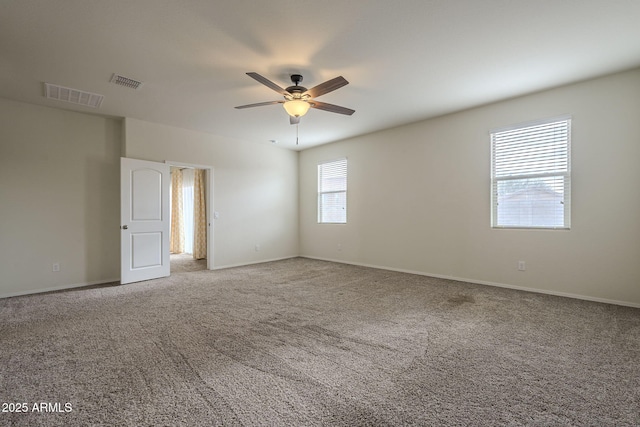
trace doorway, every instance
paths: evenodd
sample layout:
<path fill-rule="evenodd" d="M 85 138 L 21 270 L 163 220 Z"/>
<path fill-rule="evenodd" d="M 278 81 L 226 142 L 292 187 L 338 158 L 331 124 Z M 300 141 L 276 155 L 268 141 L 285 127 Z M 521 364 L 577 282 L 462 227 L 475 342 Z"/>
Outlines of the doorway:
<path fill-rule="evenodd" d="M 167 162 L 171 167 L 170 206 L 170 267 L 171 273 L 189 272 L 210 269 L 212 265 L 212 234 L 210 218 L 212 193 L 212 168 L 205 166 L 179 163 L 175 162 Z"/>

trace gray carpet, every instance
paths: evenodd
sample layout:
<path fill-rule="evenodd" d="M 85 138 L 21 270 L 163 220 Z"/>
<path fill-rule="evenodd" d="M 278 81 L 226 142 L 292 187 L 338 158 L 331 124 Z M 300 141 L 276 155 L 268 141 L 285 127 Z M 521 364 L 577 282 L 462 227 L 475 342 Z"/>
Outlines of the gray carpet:
<path fill-rule="evenodd" d="M 109 286 L 11 298 L 0 300 L 0 402 L 27 402 L 28 413 L 0 413 L 0 426 L 50 426 L 263 425 L 268 426 L 359 425 L 562 425 L 619 426 L 640 424 L 640 310 L 615 306 L 299 258 L 225 270 L 175 273 L 169 278 L 121 286 Z M 33 412 L 34 402 L 52 403 L 48 407 L 61 412 Z M 68 402 L 72 411 L 63 412 Z"/>
<path fill-rule="evenodd" d="M 198 260 L 194 259 L 192 255 L 183 253 L 181 254 L 170 254 L 170 268 L 171 274 L 178 273 L 198 271 L 207 269 L 207 259 L 200 259 Z"/>

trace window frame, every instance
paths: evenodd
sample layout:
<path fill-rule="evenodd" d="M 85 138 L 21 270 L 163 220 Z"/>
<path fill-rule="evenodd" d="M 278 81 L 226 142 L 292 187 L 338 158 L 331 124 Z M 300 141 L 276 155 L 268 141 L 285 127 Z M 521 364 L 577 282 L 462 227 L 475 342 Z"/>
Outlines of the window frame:
<path fill-rule="evenodd" d="M 491 183 L 490 192 L 491 216 L 491 229 L 526 229 L 549 230 L 571 230 L 571 171 L 572 135 L 572 115 L 564 115 L 551 118 L 522 123 L 492 130 L 490 132 L 491 165 L 490 178 Z M 506 132 L 546 125 L 559 122 L 566 122 L 567 129 L 566 142 L 566 170 L 562 171 L 558 170 L 549 172 L 534 174 L 519 174 L 500 177 L 496 177 L 496 167 L 495 163 L 496 155 L 496 145 L 494 139 L 494 135 Z M 526 179 L 547 178 L 553 178 L 555 177 L 562 177 L 564 186 L 563 191 L 563 201 L 562 199 L 564 217 L 562 226 L 535 225 L 498 225 L 498 195 L 497 193 L 498 182 L 511 181 Z"/>
<path fill-rule="evenodd" d="M 347 157 L 342 157 L 340 158 L 318 162 L 317 167 L 317 224 L 347 224 L 347 201 L 348 179 L 348 161 Z M 322 191 L 322 166 L 339 162 L 344 162 L 345 178 L 345 185 L 344 190 L 338 190 Z M 344 221 L 322 221 L 323 205 L 322 201 L 323 199 L 323 195 L 330 194 L 339 194 L 344 193 Z"/>

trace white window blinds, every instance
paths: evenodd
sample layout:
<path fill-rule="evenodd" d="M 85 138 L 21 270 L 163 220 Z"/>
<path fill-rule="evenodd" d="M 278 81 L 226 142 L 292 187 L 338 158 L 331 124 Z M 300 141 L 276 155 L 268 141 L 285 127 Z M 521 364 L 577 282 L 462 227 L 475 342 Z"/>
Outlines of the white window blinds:
<path fill-rule="evenodd" d="M 347 181 L 347 158 L 318 164 L 318 223 L 346 223 Z"/>
<path fill-rule="evenodd" d="M 570 147 L 571 121 L 568 117 L 533 125 L 499 131 L 491 133 L 492 155 L 492 227 L 532 228 L 570 228 L 570 201 L 571 197 L 570 166 Z"/>

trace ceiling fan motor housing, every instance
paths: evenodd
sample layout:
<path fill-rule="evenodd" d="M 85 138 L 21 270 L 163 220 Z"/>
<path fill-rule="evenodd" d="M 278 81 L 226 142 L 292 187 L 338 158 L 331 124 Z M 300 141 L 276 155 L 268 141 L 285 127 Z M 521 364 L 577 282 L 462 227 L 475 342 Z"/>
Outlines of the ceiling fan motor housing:
<path fill-rule="evenodd" d="M 293 95 L 300 95 L 308 90 L 308 89 L 304 87 L 299 85 L 299 83 L 303 81 L 303 76 L 299 74 L 292 74 L 291 77 L 291 81 L 295 84 L 292 86 L 290 86 L 285 89 L 287 92 Z M 295 98 L 299 98 L 299 96 L 295 96 Z"/>

